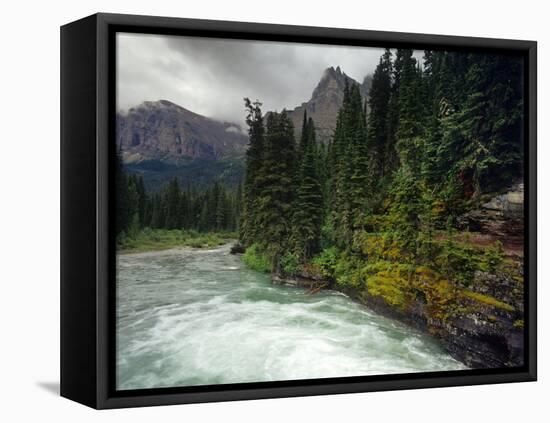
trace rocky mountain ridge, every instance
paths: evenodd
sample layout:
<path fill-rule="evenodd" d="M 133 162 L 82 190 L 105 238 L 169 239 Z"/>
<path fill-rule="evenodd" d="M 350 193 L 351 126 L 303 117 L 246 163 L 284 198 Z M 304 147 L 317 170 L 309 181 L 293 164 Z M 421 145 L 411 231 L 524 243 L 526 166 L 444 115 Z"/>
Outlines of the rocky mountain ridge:
<path fill-rule="evenodd" d="M 316 132 L 317 140 L 327 144 L 331 138 L 335 129 L 338 112 L 342 104 L 346 82 L 350 86 L 353 84 L 359 85 L 360 91 L 365 102 L 367 98 L 372 81 L 372 76 L 367 75 L 361 84 L 349 76 L 338 67 L 330 67 L 325 70 L 310 99 L 291 110 L 286 110 L 293 123 L 295 128 L 295 135 L 298 140 L 301 134 L 304 111 L 314 120 Z"/>
<path fill-rule="evenodd" d="M 118 113 L 116 121 L 116 142 L 124 163 L 129 172 L 143 176 L 147 191 L 158 191 L 172 178 L 177 177 L 183 183 L 207 185 L 214 180 L 222 180 L 232 185 L 238 184 L 244 174 L 244 157 L 248 144 L 246 129 L 235 123 L 223 122 L 196 113 L 167 100 L 145 101 L 123 113 Z M 331 67 L 326 69 L 308 101 L 287 112 L 294 124 L 296 140 L 300 138 L 304 111 L 314 119 L 318 141 L 328 143 L 336 126 L 337 115 L 343 101 L 345 85 L 357 84 L 364 99 L 368 96 L 372 77 L 366 76 L 361 84 L 347 75 L 338 67 Z"/>
<path fill-rule="evenodd" d="M 137 163 L 148 160 L 152 160 L 170 164 L 182 164 L 187 162 L 191 159 L 213 159 L 218 160 L 226 158 L 244 155 L 248 141 L 247 135 L 239 125 L 232 123 L 218 121 L 201 115 L 188 110 L 167 100 L 146 101 L 136 107 L 132 108 L 125 114 L 121 113 L 117 114 L 117 144 L 121 150 L 124 163 Z"/>
<path fill-rule="evenodd" d="M 117 113 L 116 130 L 117 144 L 121 151 L 124 163 L 133 164 L 148 161 L 156 161 L 172 165 L 181 165 L 195 159 L 221 160 L 230 157 L 242 157 L 246 151 L 248 140 L 246 132 L 240 125 L 228 122 L 222 122 L 196 113 L 167 100 L 146 101 L 124 113 Z M 287 112 L 295 127 L 296 139 L 300 137 L 304 110 L 315 121 L 317 138 L 321 142 L 328 143 L 336 126 L 337 115 L 343 100 L 345 85 L 358 84 L 364 100 L 368 95 L 372 79 L 369 75 L 360 83 L 347 75 L 338 67 L 330 67 L 325 70 L 310 99 L 302 104 Z"/>

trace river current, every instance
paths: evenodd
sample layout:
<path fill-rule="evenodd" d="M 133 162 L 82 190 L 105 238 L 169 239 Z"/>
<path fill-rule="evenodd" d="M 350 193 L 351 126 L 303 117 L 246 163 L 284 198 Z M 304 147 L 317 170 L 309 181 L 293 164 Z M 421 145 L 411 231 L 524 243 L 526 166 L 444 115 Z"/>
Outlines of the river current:
<path fill-rule="evenodd" d="M 122 255 L 117 258 L 117 320 L 116 325 L 117 363 L 117 389 L 133 389 L 320 378 L 465 369 L 463 365 L 448 355 L 431 337 L 390 319 L 377 315 L 339 292 L 325 291 L 311 295 L 301 288 L 273 285 L 269 276 L 245 268 L 239 256 L 229 254 L 229 245 L 210 250 L 185 249 Z"/>

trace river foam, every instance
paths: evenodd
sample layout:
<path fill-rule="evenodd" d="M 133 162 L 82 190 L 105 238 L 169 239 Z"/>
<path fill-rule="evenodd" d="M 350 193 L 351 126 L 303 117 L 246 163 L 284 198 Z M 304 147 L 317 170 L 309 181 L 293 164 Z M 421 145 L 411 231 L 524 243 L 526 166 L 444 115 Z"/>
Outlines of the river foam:
<path fill-rule="evenodd" d="M 311 296 L 303 289 L 272 285 L 268 276 L 244 268 L 238 256 L 230 255 L 227 247 L 209 251 L 176 250 L 166 253 L 139 255 L 122 255 L 118 260 L 117 299 L 117 389 L 131 389 L 352 376 L 464 369 L 463 365 L 449 356 L 430 337 L 394 321 L 375 314 L 340 293 L 325 291 Z"/>

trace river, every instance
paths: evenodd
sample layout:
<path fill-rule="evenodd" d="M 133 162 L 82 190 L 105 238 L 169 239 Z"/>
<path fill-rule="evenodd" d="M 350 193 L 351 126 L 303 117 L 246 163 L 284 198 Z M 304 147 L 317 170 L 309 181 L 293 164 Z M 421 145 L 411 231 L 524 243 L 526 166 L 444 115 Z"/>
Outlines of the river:
<path fill-rule="evenodd" d="M 239 256 L 229 254 L 229 244 L 213 250 L 184 249 L 124 255 L 118 256 L 117 273 L 117 320 L 116 325 L 117 349 L 117 390 L 134 389 L 334 377 L 465 369 L 463 365 L 444 352 L 433 339 L 400 323 L 374 313 L 339 292 L 325 291 L 311 295 L 301 288 L 273 285 L 269 276 L 245 268 Z"/>

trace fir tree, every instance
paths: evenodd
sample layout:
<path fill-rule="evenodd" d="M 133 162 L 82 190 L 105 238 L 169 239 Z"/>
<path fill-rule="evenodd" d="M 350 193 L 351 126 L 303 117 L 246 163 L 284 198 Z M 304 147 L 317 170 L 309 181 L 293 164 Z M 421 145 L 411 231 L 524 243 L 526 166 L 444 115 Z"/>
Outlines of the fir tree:
<path fill-rule="evenodd" d="M 256 239 L 273 259 L 273 268 L 276 272 L 280 271 L 280 259 L 289 245 L 290 228 L 288 224 L 291 220 L 294 197 L 294 184 L 296 173 L 295 163 L 296 157 L 296 150 L 293 126 L 285 111 L 281 113 L 270 113 L 267 119 L 266 129 L 265 148 L 260 176 L 257 180 L 260 194 L 254 204 L 258 225 L 263 233 Z"/>
<path fill-rule="evenodd" d="M 293 216 L 293 242 L 295 250 L 301 262 L 307 262 L 319 249 L 323 211 L 323 203 L 321 182 L 319 174 L 318 159 L 314 125 L 313 121 L 311 117 L 303 126 L 300 147 L 300 159 L 298 173 L 298 186 Z M 307 116 L 304 112 L 304 121 Z"/>
<path fill-rule="evenodd" d="M 245 245 L 250 245 L 260 237 L 260 228 L 256 214 L 257 207 L 254 203 L 259 197 L 260 193 L 259 182 L 262 176 L 261 172 L 263 168 L 264 152 L 264 126 L 261 108 L 261 103 L 257 101 L 253 103 L 247 98 L 244 98 L 245 105 L 247 112 L 246 121 L 249 128 L 249 145 L 246 154 L 246 173 L 244 185 L 243 217 L 241 221 L 240 234 L 240 240 Z"/>
<path fill-rule="evenodd" d="M 368 141 L 371 158 L 371 174 L 374 182 L 379 181 L 388 173 L 390 172 L 395 164 L 394 158 L 391 149 L 395 147 L 388 145 L 393 141 L 388 138 L 390 113 L 389 112 L 390 100 L 392 92 L 392 72 L 391 53 L 389 49 L 386 49 L 374 73 L 368 100 L 370 112 L 368 122 Z M 377 188 L 382 189 L 378 184 Z"/>
<path fill-rule="evenodd" d="M 128 181 L 127 176 L 123 169 L 122 158 L 119 150 L 116 156 L 115 186 L 116 188 L 116 233 L 118 235 L 126 230 L 129 224 L 130 215 L 129 217 Z"/>

